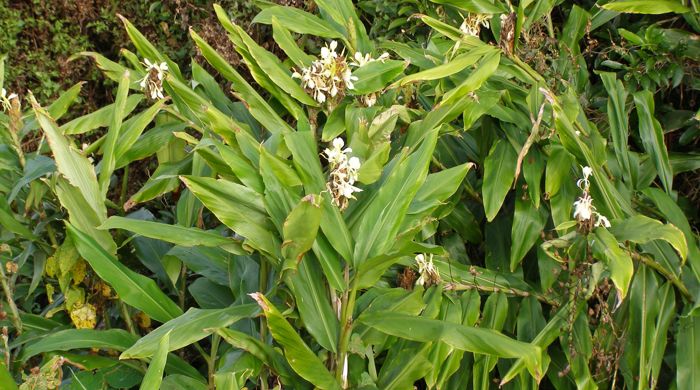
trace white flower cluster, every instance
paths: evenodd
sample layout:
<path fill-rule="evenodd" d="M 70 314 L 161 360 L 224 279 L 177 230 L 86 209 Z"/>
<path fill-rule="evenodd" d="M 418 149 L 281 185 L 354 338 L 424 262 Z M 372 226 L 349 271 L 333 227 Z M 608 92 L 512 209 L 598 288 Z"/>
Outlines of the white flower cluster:
<path fill-rule="evenodd" d="M 439 274 L 432 261 L 432 254 L 427 260 L 425 254 L 419 254 L 414 257 L 418 266 L 420 275 L 415 284 L 428 287 L 436 284 L 440 282 L 440 278 Z"/>
<path fill-rule="evenodd" d="M 7 89 L 3 88 L 0 91 L 0 103 L 2 104 L 3 110 L 4 111 L 10 110 L 11 106 L 11 100 L 13 99 L 17 99 L 18 95 L 14 93 L 12 93 L 8 95 L 6 90 Z"/>
<path fill-rule="evenodd" d="M 389 58 L 389 54 L 387 52 L 383 52 L 377 59 L 373 58 L 369 52 L 364 55 L 360 52 L 356 52 L 354 56 L 354 60 L 348 64 L 355 67 L 361 67 L 369 63 L 377 61 L 384 62 Z"/>
<path fill-rule="evenodd" d="M 578 198 L 578 200 L 574 202 L 574 212 L 573 217 L 583 226 L 591 227 L 591 224 L 596 227 L 601 226 L 610 227 L 611 225 L 608 219 L 604 216 L 596 211 L 596 207 L 592 205 L 593 200 L 589 193 L 590 182 L 589 179 L 593 172 L 592 168 L 587 166 L 582 168 L 583 178 L 578 180 L 576 184 L 582 191 L 582 196 Z"/>
<path fill-rule="evenodd" d="M 384 52 L 376 59 L 372 57 L 370 53 L 363 54 L 360 52 L 356 52 L 354 56 L 354 60 L 348 65 L 355 67 L 361 67 L 369 63 L 377 61 L 382 62 L 382 63 L 388 59 L 389 59 L 389 53 Z M 360 101 L 367 107 L 371 107 L 375 105 L 377 100 L 377 93 L 372 93 L 361 96 Z"/>
<path fill-rule="evenodd" d="M 325 148 L 324 153 L 329 163 L 330 171 L 330 179 L 327 184 L 327 188 L 332 195 L 332 202 L 342 210 L 346 208 L 350 199 L 355 199 L 353 194 L 362 190 L 354 186 L 355 183 L 358 179 L 359 170 L 361 165 L 360 160 L 356 157 L 348 157 L 348 154 L 353 150 L 350 148 L 343 149 L 344 145 L 344 141 L 340 138 L 335 138 L 332 142 L 332 148 Z"/>
<path fill-rule="evenodd" d="M 354 89 L 353 81 L 357 81 L 357 77 L 353 76 L 343 53 L 338 54 L 336 51 L 338 45 L 337 41 L 331 41 L 330 45 L 324 46 L 321 50 L 321 58 L 312 62 L 310 67 L 302 68 L 300 73 L 295 71 L 291 77 L 301 79 L 302 83 L 302 87 L 308 90 L 316 101 L 320 103 L 326 102 L 329 98 L 342 97 L 346 89 Z"/>
<path fill-rule="evenodd" d="M 164 98 L 162 82 L 168 71 L 168 65 L 164 61 L 159 64 L 151 61 L 145 57 L 143 65 L 146 67 L 146 75 L 140 82 L 140 86 L 152 100 L 160 99 Z"/>
<path fill-rule="evenodd" d="M 487 14 L 469 14 L 468 18 L 465 18 L 459 29 L 463 34 L 470 36 L 478 37 L 480 33 L 481 27 L 489 28 L 490 24 L 490 20 L 492 16 Z"/>

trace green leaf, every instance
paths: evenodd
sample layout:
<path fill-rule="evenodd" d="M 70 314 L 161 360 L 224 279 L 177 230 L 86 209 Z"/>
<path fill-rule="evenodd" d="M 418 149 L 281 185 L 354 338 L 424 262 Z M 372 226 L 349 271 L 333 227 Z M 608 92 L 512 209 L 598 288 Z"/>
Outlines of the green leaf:
<path fill-rule="evenodd" d="M 339 332 L 339 321 L 336 313 L 331 306 L 328 294 L 328 288 L 314 256 L 308 256 L 300 263 L 296 272 L 288 274 L 284 280 L 292 291 L 297 303 L 299 313 L 305 327 L 322 347 L 334 353 L 337 353 L 337 343 Z"/>
<path fill-rule="evenodd" d="M 296 329 L 292 327 L 277 309 L 260 293 L 255 293 L 251 295 L 262 309 L 268 321 L 268 326 L 273 337 L 283 348 L 287 359 L 294 371 L 320 389 L 324 389 L 340 390 L 341 388 L 339 384 L 322 362 L 315 354 L 304 342 L 301 338 Z"/>
<path fill-rule="evenodd" d="M 299 68 L 309 67 L 314 60 L 314 58 L 306 53 L 299 47 L 288 29 L 283 26 L 279 21 L 276 16 L 272 16 L 271 21 L 273 29 L 273 38 L 279 46 L 294 63 Z"/>
<path fill-rule="evenodd" d="M 368 201 L 368 205 L 362 214 L 360 220 L 350 228 L 356 243 L 354 255 L 354 264 L 359 265 L 367 259 L 385 252 L 394 245 L 395 238 L 400 228 L 410 204 L 418 190 L 425 180 L 431 156 L 437 142 L 437 131 L 432 131 L 427 134 L 421 146 L 412 154 L 398 163 L 388 176 L 373 198 Z"/>
<path fill-rule="evenodd" d="M 17 386 L 10 372 L 7 367 L 4 362 L 0 362 L 0 385 L 3 389 L 10 390 L 16 390 Z M 0 75 L 3 74 L 3 70 L 0 66 Z M 0 85 L 2 84 L 0 81 Z"/>
<path fill-rule="evenodd" d="M 359 79 L 354 83 L 354 89 L 348 91 L 355 95 L 367 94 L 380 91 L 399 76 L 408 65 L 408 61 L 386 60 L 384 61 L 374 61 L 361 66 L 351 74 Z"/>
<path fill-rule="evenodd" d="M 241 185 L 232 182 L 203 177 L 184 176 L 180 178 L 194 195 L 221 221 L 237 233 L 243 236 L 252 245 L 268 253 L 273 254 L 279 252 L 280 244 L 278 239 L 272 232 L 274 228 L 271 223 L 265 210 L 261 194 Z"/>
<path fill-rule="evenodd" d="M 459 72 L 474 64 L 488 54 L 493 52 L 494 48 L 486 44 L 482 44 L 466 53 L 460 55 L 446 63 L 429 69 L 406 76 L 394 83 L 394 85 L 403 86 L 412 82 L 419 81 L 424 81 L 441 79 Z"/>
<path fill-rule="evenodd" d="M 120 79 L 118 87 L 115 101 L 111 117 L 110 125 L 103 145 L 103 158 L 100 165 L 100 173 L 98 183 L 101 189 L 104 198 L 109 190 L 110 179 L 115 167 L 118 156 L 116 154 L 120 130 L 121 126 L 129 90 L 129 73 L 127 70 Z"/>
<path fill-rule="evenodd" d="M 284 67 L 278 57 L 258 45 L 241 27 L 230 21 L 225 12 L 217 12 L 217 15 L 224 28 L 231 34 L 235 34 L 243 42 L 251 56 L 256 61 L 256 65 L 278 86 L 284 91 L 305 105 L 315 107 L 319 104 L 306 93 L 302 87 L 292 78 L 288 69 Z"/>
<path fill-rule="evenodd" d="M 101 127 L 107 127 L 109 125 L 115 105 L 114 102 L 90 113 L 71 120 L 71 121 L 60 126 L 60 130 L 66 135 L 83 134 Z M 137 94 L 128 96 L 123 112 L 124 116 L 129 115 L 137 106 L 143 98 L 143 95 Z"/>
<path fill-rule="evenodd" d="M 507 11 L 499 1 L 494 2 L 487 0 L 429 0 L 433 3 L 451 5 L 455 7 L 471 13 L 482 14 L 499 14 Z"/>
<path fill-rule="evenodd" d="M 32 96 L 31 101 L 36 116 L 40 125 L 46 134 L 49 145 L 54 155 L 59 172 L 67 178 L 71 184 L 79 189 L 84 197 L 88 206 L 94 210 L 97 216 L 103 220 L 106 218 L 106 209 L 104 205 L 104 200 L 98 184 L 95 172 L 89 161 L 76 150 L 72 146 L 69 142 L 63 135 L 54 121 L 45 110 L 40 107 Z"/>
<path fill-rule="evenodd" d="M 686 239 L 682 231 L 672 224 L 664 224 L 657 220 L 641 215 L 636 215 L 623 220 L 616 220 L 608 230 L 621 242 L 628 241 L 641 244 L 660 239 L 665 241 L 675 248 L 683 260 L 687 259 L 688 249 Z"/>
<path fill-rule="evenodd" d="M 291 31 L 302 34 L 307 34 L 327 38 L 343 38 L 342 34 L 336 30 L 329 24 L 323 20 L 309 13 L 297 8 L 282 6 L 272 6 L 262 10 L 253 20 L 252 23 L 272 24 L 272 17 L 276 17 L 280 24 Z"/>
<path fill-rule="evenodd" d="M 629 159 L 628 146 L 629 131 L 628 126 L 628 116 L 626 110 L 626 101 L 628 94 L 621 80 L 617 80 L 615 73 L 605 72 L 600 72 L 599 74 L 608 94 L 607 110 L 607 114 L 610 124 L 610 130 L 613 142 L 613 148 L 615 152 L 615 156 L 623 172 L 623 177 L 631 183 L 636 181 L 632 176 L 631 164 Z"/>
<path fill-rule="evenodd" d="M 276 374 L 280 376 L 282 383 L 288 385 L 292 385 L 300 379 L 296 376 L 280 351 L 265 343 L 260 340 L 242 332 L 237 331 L 226 328 L 221 328 L 216 331 L 223 339 L 234 347 L 247 351 L 272 369 Z"/>
<path fill-rule="evenodd" d="M 252 116 L 257 120 L 269 131 L 274 134 L 281 132 L 292 131 L 291 127 L 283 120 L 257 92 L 236 70 L 193 30 L 190 30 L 190 34 L 193 40 L 201 52 L 202 55 L 221 75 L 232 83 L 232 89 L 238 94 L 240 94 L 239 99 L 243 101 L 247 106 Z M 221 8 L 215 7 L 216 11 Z"/>
<path fill-rule="evenodd" d="M 126 303 L 142 311 L 157 321 L 165 322 L 181 315 L 182 311 L 174 302 L 161 291 L 152 279 L 132 271 L 107 252 L 93 239 L 67 222 L 66 227 L 82 257 L 87 261 L 98 276 L 113 287 L 121 299 Z"/>
<path fill-rule="evenodd" d="M 697 351 L 700 350 L 700 317 L 694 316 L 680 317 L 678 325 L 678 330 L 676 336 L 676 385 L 679 390 L 693 390 L 700 387 L 700 357 Z"/>
<path fill-rule="evenodd" d="M 133 43 L 137 50 L 143 57 L 148 59 L 152 62 L 166 62 L 168 66 L 169 72 L 173 73 L 178 79 L 183 80 L 183 78 L 178 65 L 166 56 L 160 53 L 150 41 L 140 32 L 134 27 L 132 23 L 122 16 L 118 14 L 117 15 L 123 23 L 126 31 L 130 39 Z"/>
<path fill-rule="evenodd" d="M 468 77 L 456 87 L 445 94 L 440 104 L 449 104 L 458 99 L 462 99 L 468 94 L 479 89 L 485 81 L 493 75 L 499 66 L 500 60 L 500 52 L 494 49 L 494 50 L 485 54 L 474 71 L 472 71 Z"/>
<path fill-rule="evenodd" d="M 105 220 L 100 216 L 90 207 L 85 207 L 86 202 L 82 192 L 77 188 L 73 186 L 65 179 L 61 177 L 57 179 L 55 190 L 57 196 L 62 206 L 69 211 L 69 221 L 78 229 L 90 235 L 104 249 L 111 254 L 115 254 L 117 250 L 117 246 L 109 232 L 101 231 L 96 228 Z"/>
<path fill-rule="evenodd" d="M 492 221 L 498 213 L 513 182 L 516 166 L 517 156 L 514 149 L 507 141 L 499 140 L 491 149 L 489 154 L 484 163 L 484 178 L 482 186 L 482 190 L 484 202 L 484 208 L 488 221 Z"/>
<path fill-rule="evenodd" d="M 184 314 L 167 322 L 140 339 L 128 349 L 121 354 L 120 359 L 138 359 L 147 358 L 157 353 L 162 338 L 169 334 L 169 343 L 168 350 L 173 351 L 185 347 L 206 337 L 212 333 L 218 328 L 226 327 L 244 318 L 254 317 L 259 311 L 255 304 L 233 306 L 223 309 L 201 309 L 191 308 Z"/>
<path fill-rule="evenodd" d="M 590 236 L 593 240 L 590 244 L 592 248 L 594 257 L 605 262 L 611 274 L 611 278 L 618 290 L 621 299 L 627 295 L 628 288 L 631 281 L 634 270 L 633 262 L 629 254 L 621 248 L 616 238 L 605 228 L 600 227 L 595 229 L 594 234 Z"/>
<path fill-rule="evenodd" d="M 510 269 L 513 273 L 526 254 L 532 247 L 540 236 L 547 220 L 548 213 L 544 207 L 538 209 L 534 207 L 529 199 L 523 199 L 524 195 L 518 191 L 518 195 L 515 202 L 515 207 L 514 216 L 511 233 Z"/>
<path fill-rule="evenodd" d="M 506 358 L 523 358 L 529 370 L 536 378 L 542 376 L 541 366 L 542 356 L 542 350 L 537 346 L 517 341 L 491 329 L 476 328 L 453 323 L 419 317 L 398 313 L 382 311 L 374 312 L 370 315 L 358 317 L 358 321 L 389 335 L 420 342 L 431 342 L 440 341 L 460 350 Z"/>
<path fill-rule="evenodd" d="M 166 101 L 164 98 L 156 102 L 147 109 L 137 115 L 124 123 L 119 133 L 119 136 L 115 150 L 115 157 L 118 162 L 128 150 L 129 151 L 142 134 L 145 129 L 155 118 L 164 106 Z"/>
<path fill-rule="evenodd" d="M 658 173 L 660 179 L 667 193 L 671 194 L 673 179 L 673 173 L 670 164 L 667 149 L 664 140 L 664 133 L 658 120 L 654 116 L 654 98 L 652 92 L 644 90 L 633 94 L 635 104 L 639 120 L 639 132 L 645 151 L 650 154 Z"/>
<path fill-rule="evenodd" d="M 140 389 L 147 390 L 160 388 L 163 376 L 163 373 L 169 350 L 169 337 L 170 333 L 168 331 L 161 339 L 156 353 L 151 361 L 141 384 Z"/>
<path fill-rule="evenodd" d="M 229 238 L 224 237 L 217 233 L 202 230 L 195 228 L 189 228 L 178 225 L 173 225 L 116 216 L 112 216 L 103 223 L 99 228 L 100 230 L 117 229 L 123 229 L 145 237 L 156 239 L 187 247 L 198 246 L 198 245 L 210 247 L 226 247 L 226 249 L 233 249 L 240 246 L 239 242 Z M 237 254 L 244 254 L 243 250 L 238 248 Z"/>
<path fill-rule="evenodd" d="M 654 321 L 658 313 L 659 304 L 657 300 L 658 288 L 658 283 L 653 271 L 643 264 L 638 271 L 630 288 L 630 300 L 629 329 L 624 352 L 624 358 L 630 366 L 639 382 L 639 388 L 646 388 L 649 384 L 648 358 L 652 350 L 658 347 L 653 339 Z"/>
<path fill-rule="evenodd" d="M 109 349 L 121 351 L 131 346 L 138 337 L 121 329 L 98 330 L 86 329 L 68 329 L 52 333 L 40 339 L 36 342 L 28 345 L 22 350 L 19 359 L 23 362 L 36 355 L 42 353 L 54 351 L 64 351 L 85 348 L 96 348 Z"/>
<path fill-rule="evenodd" d="M 675 318 L 676 310 L 675 293 L 671 284 L 667 282 L 661 289 L 658 296 L 659 308 L 659 313 L 657 317 L 651 338 L 653 345 L 651 352 L 647 359 L 648 363 L 647 373 L 651 373 L 649 383 L 657 383 L 666 349 L 668 336 L 667 338 L 668 329 Z"/>
<path fill-rule="evenodd" d="M 286 269 L 296 269 L 298 264 L 302 259 L 305 253 L 310 250 L 315 240 L 320 224 L 323 210 L 320 203 L 322 200 L 320 195 L 309 194 L 298 203 L 287 217 L 283 225 L 283 234 L 282 253 L 286 260 L 283 266 L 283 271 Z"/>
<path fill-rule="evenodd" d="M 680 13 L 690 12 L 690 10 L 679 2 L 675 0 L 620 0 L 601 5 L 601 7 L 607 10 L 628 13 L 649 14 Z"/>

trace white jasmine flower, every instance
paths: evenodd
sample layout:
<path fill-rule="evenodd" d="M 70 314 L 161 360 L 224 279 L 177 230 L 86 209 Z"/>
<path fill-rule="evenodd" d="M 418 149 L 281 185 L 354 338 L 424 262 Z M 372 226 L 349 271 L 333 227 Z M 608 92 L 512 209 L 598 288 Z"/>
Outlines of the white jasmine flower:
<path fill-rule="evenodd" d="M 583 178 L 578 180 L 577 182 L 577 186 L 581 189 L 587 192 L 590 185 L 589 178 L 591 176 L 592 176 L 593 171 L 591 167 L 587 166 L 583 167 L 582 168 Z"/>
<path fill-rule="evenodd" d="M 574 203 L 574 212 L 573 217 L 578 221 L 580 226 L 586 231 L 588 231 L 594 227 L 602 226 L 607 228 L 611 226 L 609 220 L 604 216 L 597 212 L 589 192 L 590 184 L 589 178 L 593 175 L 593 171 L 591 167 L 585 165 L 582 169 L 583 178 L 578 180 L 576 184 L 582 191 L 582 195 Z"/>
<path fill-rule="evenodd" d="M 489 21 L 492 16 L 485 14 L 469 14 L 469 16 L 465 19 L 460 27 L 460 31 L 466 35 L 471 36 L 478 37 L 481 29 L 481 27 L 489 28 L 490 24 Z M 504 13 L 501 17 L 502 22 L 503 21 Z"/>
<path fill-rule="evenodd" d="M 575 210 L 573 215 L 577 220 L 582 221 L 586 221 L 590 220 L 593 214 L 592 198 L 587 194 L 589 193 L 584 193 L 574 204 Z"/>
<path fill-rule="evenodd" d="M 611 227 L 611 225 L 607 217 L 604 216 L 596 212 L 597 220 L 595 224 L 596 227 L 603 226 L 607 228 Z"/>
<path fill-rule="evenodd" d="M 432 259 L 432 254 L 426 261 L 426 256 L 423 254 L 419 254 L 414 257 L 418 266 L 420 275 L 415 284 L 428 287 L 432 285 L 436 284 L 440 282 L 440 277 L 438 272 L 434 266 Z"/>
<path fill-rule="evenodd" d="M 3 87 L 0 91 L 0 102 L 2 105 L 4 111 L 6 110 L 10 110 L 11 108 L 11 100 L 19 98 L 18 97 L 18 95 L 14 93 L 7 94 L 7 90 Z"/>
<path fill-rule="evenodd" d="M 370 53 L 363 54 L 357 51 L 353 57 L 354 61 L 349 64 L 350 66 L 359 67 L 363 66 L 366 64 L 376 61 L 384 62 L 390 57 L 388 52 L 384 52 L 376 59 L 372 57 Z"/>
<path fill-rule="evenodd" d="M 375 93 L 370 94 L 362 96 L 362 101 L 365 106 L 370 107 L 374 106 L 375 105 L 377 101 L 377 97 Z"/>
<path fill-rule="evenodd" d="M 354 193 L 363 191 L 354 185 L 358 178 L 361 165 L 359 158 L 355 157 L 348 157 L 348 154 L 352 152 L 352 148 L 344 148 L 345 144 L 342 138 L 335 138 L 332 142 L 332 148 L 325 148 L 324 153 L 329 163 L 330 171 L 330 179 L 327 184 L 327 188 L 332 195 L 332 202 L 342 210 L 347 207 L 349 199 L 355 199 Z"/>
<path fill-rule="evenodd" d="M 143 79 L 141 79 L 139 84 L 142 90 L 146 92 L 150 99 L 155 100 L 164 98 L 162 82 L 169 69 L 167 63 L 163 62 L 160 63 L 152 62 L 148 59 L 144 57 L 144 65 L 146 69 L 146 74 Z"/>
<path fill-rule="evenodd" d="M 321 48 L 320 59 L 314 60 L 309 67 L 303 68 L 299 71 L 294 70 L 291 77 L 301 79 L 302 87 L 306 89 L 318 103 L 324 103 L 328 101 L 330 96 L 332 101 L 337 101 L 345 95 L 345 90 L 354 88 L 353 81 L 357 81 L 357 77 L 353 76 L 349 68 L 344 55 L 336 52 L 338 45 L 337 41 L 331 41 L 331 43 Z"/>

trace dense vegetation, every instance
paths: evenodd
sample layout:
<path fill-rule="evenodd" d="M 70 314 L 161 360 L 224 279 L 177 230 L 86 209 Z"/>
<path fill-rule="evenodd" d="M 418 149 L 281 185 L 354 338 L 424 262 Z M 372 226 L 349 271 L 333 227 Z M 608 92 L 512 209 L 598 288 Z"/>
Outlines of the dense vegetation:
<path fill-rule="evenodd" d="M 111 8 L 81 36 L 41 11 L 59 5 L 37 1 L 22 7 L 0 5 L 4 49 L 26 46 L 23 56 L 0 60 L 0 281 L 2 285 L 0 389 L 242 389 L 402 389 L 647 388 L 700 389 L 700 253 L 698 238 L 700 110 L 700 8 L 696 2 L 621 0 L 607 2 L 451 0 L 383 1 L 318 0 L 312 2 L 227 2 L 195 11 L 202 23 L 183 23 L 192 29 L 167 29 L 179 16 L 162 11 L 194 2 L 142 2 L 118 4 L 135 12 L 117 16 Z M 85 99 L 83 82 L 67 86 L 33 69 L 57 73 L 59 57 L 71 49 L 94 81 L 93 65 L 104 78 Z M 15 15 L 34 11 L 29 26 L 51 25 L 55 36 L 82 43 L 33 50 Z M 120 34 L 110 22 L 119 18 L 129 43 L 116 54 Z M 155 30 L 174 34 L 166 40 Z"/>

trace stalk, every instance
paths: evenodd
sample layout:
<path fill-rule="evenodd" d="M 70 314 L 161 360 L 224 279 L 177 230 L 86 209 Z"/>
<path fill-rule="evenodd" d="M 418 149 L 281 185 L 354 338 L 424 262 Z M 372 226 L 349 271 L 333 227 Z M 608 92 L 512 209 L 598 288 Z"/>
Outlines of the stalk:
<path fill-rule="evenodd" d="M 0 282 L 5 295 L 12 314 L 12 321 L 18 336 L 22 333 L 22 323 L 21 319 L 19 315 L 19 311 L 14 301 L 11 288 L 8 279 L 2 266 L 0 266 Z"/>
<path fill-rule="evenodd" d="M 212 342 L 211 346 L 210 357 L 208 361 L 208 365 L 209 389 L 215 389 L 214 385 L 214 381 L 215 365 L 217 358 L 218 348 L 221 338 L 218 334 L 214 333 L 212 337 Z"/>
<path fill-rule="evenodd" d="M 267 291 L 268 268 L 269 264 L 265 259 L 261 257 L 260 260 L 259 285 L 259 291 L 263 293 Z M 260 325 L 260 330 L 259 330 L 261 342 L 266 344 L 267 333 L 267 329 L 266 318 L 263 314 L 259 317 Z M 263 369 L 261 370 L 260 381 L 260 390 L 268 390 L 267 378 L 268 380 L 268 373 L 263 366 Z"/>
<path fill-rule="evenodd" d="M 348 353 L 348 347 L 353 326 L 353 322 L 352 315 L 353 315 L 357 292 L 357 284 L 354 278 L 350 290 L 344 292 L 342 297 L 341 326 L 341 331 L 339 343 L 339 347 L 336 364 L 336 378 L 341 384 L 342 388 L 347 388 L 346 378 L 343 377 L 343 373 L 345 365 L 345 359 L 347 359 Z M 349 269 L 346 264 L 345 273 L 346 282 L 349 278 Z"/>

